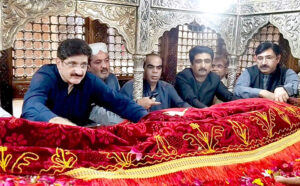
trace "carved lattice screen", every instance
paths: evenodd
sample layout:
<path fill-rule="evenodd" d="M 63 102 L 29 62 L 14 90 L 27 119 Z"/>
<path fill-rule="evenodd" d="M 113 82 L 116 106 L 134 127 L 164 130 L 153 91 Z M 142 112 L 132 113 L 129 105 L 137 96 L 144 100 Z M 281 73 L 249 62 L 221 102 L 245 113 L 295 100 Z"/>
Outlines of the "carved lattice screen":
<path fill-rule="evenodd" d="M 127 51 L 125 46 L 125 42 L 123 38 L 120 34 L 118 34 L 117 30 L 113 28 L 109 28 L 107 29 L 108 39 L 108 48 L 109 52 L 110 64 L 111 72 L 118 76 L 128 76 L 133 77 L 133 68 L 134 64 L 132 54 L 131 54 Z"/>
<path fill-rule="evenodd" d="M 35 71 L 36 71 L 44 64 L 55 63 L 56 53 L 57 48 L 59 42 L 68 38 L 78 38 L 85 39 L 85 29 L 84 25 L 85 23 L 83 17 L 69 16 L 51 16 L 37 19 L 33 22 L 28 23 L 21 31 L 17 33 L 16 39 L 14 43 L 12 56 L 13 56 L 12 63 L 13 61 L 13 79 L 24 79 L 31 78 Z"/>
<path fill-rule="evenodd" d="M 244 68 L 250 67 L 256 64 L 254 61 L 255 51 L 258 45 L 263 42 L 266 41 L 270 41 L 279 44 L 280 40 L 280 33 L 278 29 L 279 28 L 277 28 L 271 24 L 269 24 L 264 27 L 256 34 L 254 36 L 250 41 L 247 47 L 247 49 L 242 56 L 239 57 L 238 64 L 238 73 L 240 73 L 246 69 Z"/>
<path fill-rule="evenodd" d="M 78 38 L 86 40 L 86 36 L 90 33 L 86 33 L 86 23 L 87 19 L 77 16 L 47 16 L 26 24 L 25 28 L 18 32 L 13 46 L 12 57 L 12 71 L 13 77 L 14 97 L 18 98 L 22 98 L 27 90 L 32 76 L 42 65 L 55 63 L 57 49 L 59 42 L 68 38 Z M 133 78 L 133 68 L 134 64 L 132 55 L 127 51 L 124 39 L 117 31 L 117 29 L 106 27 L 105 31 L 101 34 L 97 32 L 95 37 L 100 37 L 106 39 L 101 42 L 106 42 L 108 46 L 111 68 L 111 72 L 126 80 Z M 90 41 L 94 43 L 99 41 Z"/>

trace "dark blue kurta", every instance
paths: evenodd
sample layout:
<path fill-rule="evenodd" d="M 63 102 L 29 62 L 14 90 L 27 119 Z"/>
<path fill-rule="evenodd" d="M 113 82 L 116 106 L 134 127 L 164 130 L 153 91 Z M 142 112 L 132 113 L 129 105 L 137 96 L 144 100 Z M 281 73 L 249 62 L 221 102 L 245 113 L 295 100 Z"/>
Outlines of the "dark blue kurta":
<path fill-rule="evenodd" d="M 134 122 L 138 121 L 148 113 L 145 109 L 123 95 L 111 89 L 99 78 L 88 72 L 80 84 L 74 86 L 72 91 L 68 95 L 68 84 L 62 80 L 57 68 L 56 65 L 45 65 L 36 72 L 31 81 L 29 89 L 25 95 L 22 113 L 21 117 L 34 121 L 48 121 L 54 117 L 61 117 L 66 118 L 79 125 L 85 125 L 90 123 L 89 116 L 91 109 L 91 104 L 94 103 L 116 113 L 122 117 L 130 120 Z"/>

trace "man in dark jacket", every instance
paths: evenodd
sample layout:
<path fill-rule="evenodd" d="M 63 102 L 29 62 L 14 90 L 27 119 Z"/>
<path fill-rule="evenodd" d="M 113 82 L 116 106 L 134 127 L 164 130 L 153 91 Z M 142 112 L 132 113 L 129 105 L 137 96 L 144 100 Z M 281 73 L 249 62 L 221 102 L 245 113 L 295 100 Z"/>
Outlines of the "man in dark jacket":
<path fill-rule="evenodd" d="M 144 69 L 143 98 L 137 99 L 137 103 L 150 111 L 154 111 L 163 109 L 179 107 L 190 107 L 190 105 L 182 100 L 172 85 L 164 81 L 160 80 L 162 72 L 162 60 L 160 56 L 156 54 L 149 54 L 146 56 L 146 60 L 144 64 Z M 120 92 L 124 94 L 133 100 L 133 79 L 125 84 L 122 88 Z M 149 98 L 154 96 L 152 95 L 156 95 L 154 99 Z"/>
<path fill-rule="evenodd" d="M 88 62 L 91 56 L 91 49 L 86 42 L 80 39 L 67 39 L 59 45 L 57 53 L 57 64 L 44 65 L 36 72 L 31 81 L 29 89 L 25 95 L 22 113 L 22 118 L 34 121 L 44 121 L 52 123 L 56 123 L 70 125 L 80 125 L 82 126 L 90 124 L 89 116 L 91 109 L 91 104 L 94 103 L 107 109 L 121 116 L 134 122 L 138 121 L 148 113 L 145 109 L 126 97 L 120 93 L 109 88 L 100 78 L 89 72 L 87 72 Z"/>
<path fill-rule="evenodd" d="M 215 96 L 224 102 L 230 101 L 234 99 L 233 95 L 221 81 L 219 76 L 211 71 L 212 65 L 212 61 L 214 57 L 213 49 L 203 46 L 196 46 L 189 51 L 189 56 L 191 64 L 191 68 L 186 68 L 176 76 L 176 80 L 175 87 L 177 91 L 183 100 L 187 102 L 194 107 L 201 108 L 212 105 L 214 97 Z"/>
<path fill-rule="evenodd" d="M 237 82 L 234 92 L 237 96 L 244 98 L 260 97 L 269 99 L 277 101 L 286 102 L 290 96 L 296 96 L 299 82 L 299 79 L 297 75 L 293 70 L 282 67 L 279 63 L 281 58 L 281 54 L 280 47 L 276 44 L 265 42 L 260 44 L 257 48 L 255 52 L 255 59 L 258 64 L 248 68 L 242 73 Z"/>

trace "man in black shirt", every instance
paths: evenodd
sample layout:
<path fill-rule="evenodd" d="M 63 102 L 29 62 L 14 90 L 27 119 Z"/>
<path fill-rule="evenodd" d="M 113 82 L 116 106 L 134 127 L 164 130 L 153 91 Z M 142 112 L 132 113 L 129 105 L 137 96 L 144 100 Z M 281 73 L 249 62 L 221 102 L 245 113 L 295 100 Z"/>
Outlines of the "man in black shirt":
<path fill-rule="evenodd" d="M 221 81 L 219 76 L 211 71 L 212 65 L 212 61 L 214 57 L 213 49 L 203 46 L 196 46 L 189 51 L 189 56 L 191 64 L 191 68 L 186 68 L 181 72 L 177 74 L 176 79 L 175 87 L 182 99 L 187 102 L 194 107 L 201 108 L 207 107 L 212 105 L 214 97 L 215 96 L 222 101 L 225 102 L 235 99 L 233 95 Z"/>

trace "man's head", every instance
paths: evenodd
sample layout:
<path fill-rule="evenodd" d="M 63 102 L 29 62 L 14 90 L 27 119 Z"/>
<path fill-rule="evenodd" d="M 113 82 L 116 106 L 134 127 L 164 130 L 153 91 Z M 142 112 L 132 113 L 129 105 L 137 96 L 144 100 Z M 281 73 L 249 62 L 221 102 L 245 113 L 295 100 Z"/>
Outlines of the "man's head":
<path fill-rule="evenodd" d="M 57 54 L 58 58 L 57 59 L 57 67 L 59 71 L 61 78 L 70 85 L 79 84 L 81 81 L 85 76 L 87 70 L 88 62 L 91 56 L 91 50 L 87 43 L 83 40 L 79 39 L 69 39 L 62 41 L 58 47 Z"/>
<path fill-rule="evenodd" d="M 257 62 L 259 70 L 264 74 L 269 74 L 275 71 L 277 66 L 280 61 L 281 55 L 281 51 L 279 46 L 270 42 L 263 42 L 265 43 L 261 43 L 257 48 L 255 52 L 255 58 L 254 58 Z"/>
<path fill-rule="evenodd" d="M 196 46 L 189 51 L 189 58 L 191 63 L 191 67 L 194 75 L 196 79 L 199 78 L 205 79 L 208 74 L 211 70 L 212 65 L 212 61 L 214 57 L 214 53 L 212 49 L 208 47 L 204 46 Z"/>
<path fill-rule="evenodd" d="M 108 52 L 107 47 L 108 46 L 104 43 L 98 42 L 100 43 L 95 43 L 88 45 L 91 47 L 92 51 L 92 56 L 90 62 L 89 71 L 96 75 L 102 79 L 104 80 L 109 76 L 110 70 L 110 65 Z"/>
<path fill-rule="evenodd" d="M 156 84 L 159 80 L 161 76 L 162 72 L 162 60 L 160 56 L 156 54 L 149 54 L 146 56 L 146 60 L 144 64 L 144 77 L 146 80 L 150 85 Z"/>
<path fill-rule="evenodd" d="M 213 61 L 212 64 L 212 71 L 219 75 L 221 79 L 225 77 L 227 73 L 228 61 L 226 57 L 224 56 L 216 56 Z"/>

